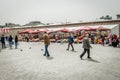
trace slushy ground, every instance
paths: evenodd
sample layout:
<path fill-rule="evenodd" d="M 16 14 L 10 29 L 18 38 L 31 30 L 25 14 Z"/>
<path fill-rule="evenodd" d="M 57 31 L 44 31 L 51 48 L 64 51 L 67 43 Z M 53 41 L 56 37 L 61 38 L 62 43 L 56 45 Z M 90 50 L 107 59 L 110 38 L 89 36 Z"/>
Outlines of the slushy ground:
<path fill-rule="evenodd" d="M 91 55 L 92 59 L 87 59 L 87 55 L 86 54 L 83 58 L 83 60 L 80 59 L 80 55 L 83 51 L 82 44 L 73 44 L 75 49 L 75 52 L 71 51 L 71 47 L 69 51 L 66 51 L 67 47 L 67 43 L 62 44 L 58 43 L 51 43 L 49 47 L 49 49 L 50 57 L 48 58 L 44 56 L 43 57 L 44 51 L 44 44 L 40 42 L 20 42 L 18 48 L 19 49 L 14 49 L 14 45 L 12 50 L 8 48 L 4 49 L 0 52 L 0 80 L 120 80 L 120 48 L 115 48 L 107 46 L 98 45 L 92 44 L 93 48 L 91 50 Z"/>

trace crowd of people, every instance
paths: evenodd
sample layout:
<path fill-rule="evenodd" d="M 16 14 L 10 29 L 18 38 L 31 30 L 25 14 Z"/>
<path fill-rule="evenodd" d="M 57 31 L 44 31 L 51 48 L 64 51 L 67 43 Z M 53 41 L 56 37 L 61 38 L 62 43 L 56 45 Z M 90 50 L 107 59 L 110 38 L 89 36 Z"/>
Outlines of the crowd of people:
<path fill-rule="evenodd" d="M 120 38 L 115 34 L 104 34 L 90 33 L 86 33 L 89 34 L 88 37 L 91 44 L 102 44 L 104 46 L 106 44 L 110 46 L 116 47 L 119 46 Z M 60 43 L 64 43 L 68 42 L 68 40 L 69 34 L 73 37 L 73 41 L 75 41 L 72 43 L 82 43 L 83 36 L 86 34 L 82 34 L 78 33 L 79 34 L 72 33 L 63 33 L 65 34 L 61 33 L 63 34 L 53 33 L 49 33 L 50 41 L 53 42 Z M 37 34 L 33 35 L 35 34 L 30 35 L 32 34 L 23 34 L 22 37 L 22 41 L 27 41 L 28 42 L 32 40 L 33 39 L 37 40 L 35 41 L 39 41 L 43 42 L 43 36 L 44 32 L 43 34 Z M 34 35 L 34 37 L 32 36 Z"/>
<path fill-rule="evenodd" d="M 120 39 L 116 34 L 106 35 L 108 36 L 102 35 L 99 36 L 99 37 L 92 35 L 89 34 L 89 41 L 93 44 L 102 44 L 104 46 L 106 43 L 108 46 L 119 47 Z"/>
<path fill-rule="evenodd" d="M 16 50 L 17 49 L 18 43 L 18 36 L 16 34 L 14 38 L 12 35 L 6 36 L 2 35 L 0 38 L 1 46 L 2 49 L 6 48 L 8 45 L 11 50 L 13 48 L 13 44 Z M 8 44 L 9 45 L 6 44 L 7 42 Z"/>
<path fill-rule="evenodd" d="M 88 55 L 88 58 L 90 58 L 90 48 L 91 48 L 93 47 L 89 44 L 100 44 L 104 46 L 106 45 L 115 47 L 119 47 L 120 39 L 116 34 L 106 35 L 99 35 L 99 36 L 94 34 L 90 34 L 88 33 L 83 35 L 82 36 L 81 34 L 80 39 L 82 39 L 82 40 L 84 51 L 80 56 L 81 60 L 82 58 L 87 51 Z M 6 42 L 8 42 L 10 50 L 11 49 L 13 48 L 13 44 L 15 49 L 17 49 L 19 38 L 16 34 L 14 37 L 12 35 L 6 36 L 2 35 L 0 38 L 1 44 L 2 49 L 6 48 Z M 45 32 L 44 34 L 43 32 L 42 38 L 45 45 L 45 49 L 44 56 L 45 56 L 49 57 L 50 55 L 48 49 L 49 46 L 51 41 L 50 38 L 51 40 L 51 34 Z M 66 50 L 70 50 L 69 49 L 71 45 L 72 51 L 74 51 L 74 48 L 73 43 L 77 43 L 75 41 L 76 38 L 79 38 L 79 34 L 78 36 L 75 36 L 71 33 L 70 32 L 67 36 L 67 40 L 68 46 Z M 26 42 L 29 42 L 29 36 L 27 36 L 24 38 Z"/>

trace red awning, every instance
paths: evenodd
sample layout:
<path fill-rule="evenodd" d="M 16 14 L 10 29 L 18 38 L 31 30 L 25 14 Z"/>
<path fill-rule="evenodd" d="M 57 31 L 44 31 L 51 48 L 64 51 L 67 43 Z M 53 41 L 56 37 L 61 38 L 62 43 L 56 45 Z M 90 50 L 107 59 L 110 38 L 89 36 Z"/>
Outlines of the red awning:
<path fill-rule="evenodd" d="M 20 34 L 24 33 L 28 33 L 32 31 L 31 29 L 27 29 L 22 31 L 21 30 Z"/>
<path fill-rule="evenodd" d="M 64 33 L 69 32 L 69 30 L 65 28 L 63 28 L 56 31 L 61 32 L 66 32 Z"/>
<path fill-rule="evenodd" d="M 102 26 L 99 26 L 97 29 L 101 31 L 108 30 L 110 30 L 110 28 L 106 28 Z"/>

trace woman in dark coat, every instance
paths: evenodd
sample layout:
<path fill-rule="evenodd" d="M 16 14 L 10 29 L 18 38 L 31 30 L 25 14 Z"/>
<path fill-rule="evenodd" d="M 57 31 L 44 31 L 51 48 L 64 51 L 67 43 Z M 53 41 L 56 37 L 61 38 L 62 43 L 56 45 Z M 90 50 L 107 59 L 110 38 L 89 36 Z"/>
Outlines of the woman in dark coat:
<path fill-rule="evenodd" d="M 18 43 L 18 36 L 16 34 L 15 38 L 14 42 L 15 40 L 15 49 L 17 49 Z"/>
<path fill-rule="evenodd" d="M 12 35 L 10 35 L 8 40 L 9 42 L 10 49 L 12 49 L 13 41 Z"/>

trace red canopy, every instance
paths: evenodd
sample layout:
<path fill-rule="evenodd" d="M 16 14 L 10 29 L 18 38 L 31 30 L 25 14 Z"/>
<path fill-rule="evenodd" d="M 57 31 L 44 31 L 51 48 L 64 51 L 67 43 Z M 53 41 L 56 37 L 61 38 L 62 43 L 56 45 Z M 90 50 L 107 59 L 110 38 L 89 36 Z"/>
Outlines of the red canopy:
<path fill-rule="evenodd" d="M 21 30 L 20 34 L 24 33 L 33 34 L 41 32 L 48 32 L 50 30 L 46 29 L 41 29 L 33 30 L 27 29 L 22 31 Z"/>
<path fill-rule="evenodd" d="M 49 30 L 48 29 L 44 29 L 43 32 L 48 32 Z"/>
<path fill-rule="evenodd" d="M 86 27 L 82 27 L 78 30 L 83 30 L 88 31 L 92 29 L 91 27 L 85 26 Z"/>
<path fill-rule="evenodd" d="M 28 33 L 32 31 L 33 30 L 27 29 L 20 32 L 21 33 Z"/>
<path fill-rule="evenodd" d="M 46 32 L 46 30 L 42 29 L 41 29 L 34 30 L 35 33 Z"/>
<path fill-rule="evenodd" d="M 38 33 L 41 32 L 48 32 L 50 30 L 46 29 L 38 29 L 34 31 Z"/>
<path fill-rule="evenodd" d="M 56 30 L 60 32 L 66 32 L 64 33 L 69 32 L 69 30 L 65 28 L 61 28 L 63 29 Z"/>
<path fill-rule="evenodd" d="M 76 32 L 80 30 L 72 29 L 68 31 L 72 32 Z"/>
<path fill-rule="evenodd" d="M 102 26 L 99 26 L 97 29 L 101 31 L 108 30 L 110 30 L 110 28 L 106 28 Z"/>
<path fill-rule="evenodd" d="M 32 34 L 39 33 L 39 31 L 37 30 L 33 30 L 35 31 L 30 31 L 27 33 Z"/>
<path fill-rule="evenodd" d="M 84 26 L 86 27 L 81 27 L 79 30 L 91 31 L 94 31 L 98 29 L 96 28 L 91 27 L 87 26 Z"/>

